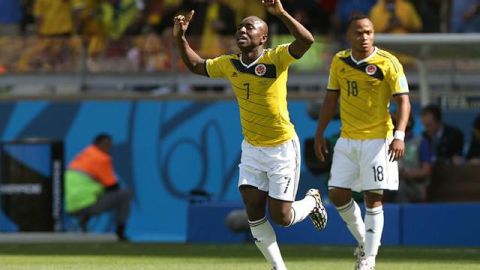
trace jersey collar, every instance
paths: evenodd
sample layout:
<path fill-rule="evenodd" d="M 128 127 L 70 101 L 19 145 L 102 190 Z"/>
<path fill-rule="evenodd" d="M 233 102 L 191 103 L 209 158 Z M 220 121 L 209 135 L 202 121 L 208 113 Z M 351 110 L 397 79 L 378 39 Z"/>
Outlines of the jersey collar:
<path fill-rule="evenodd" d="M 359 60 L 357 60 L 354 58 L 352 52 L 350 55 L 351 60 L 356 64 L 358 65 L 368 61 L 370 59 L 377 53 L 378 49 L 375 45 L 374 50 L 370 55 L 363 59 Z"/>
<path fill-rule="evenodd" d="M 242 58 L 242 54 L 241 53 L 239 59 L 241 64 L 246 68 L 249 68 L 256 64 L 259 60 L 264 54 L 265 50 L 263 50 L 261 54 L 256 60 L 249 64 L 248 65 L 243 62 Z"/>

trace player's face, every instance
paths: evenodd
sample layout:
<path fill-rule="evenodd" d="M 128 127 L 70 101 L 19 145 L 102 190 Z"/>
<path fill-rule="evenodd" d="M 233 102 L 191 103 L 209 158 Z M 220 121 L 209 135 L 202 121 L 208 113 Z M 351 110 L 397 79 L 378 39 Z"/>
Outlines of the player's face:
<path fill-rule="evenodd" d="M 374 35 L 374 29 L 372 23 L 368 18 L 357 20 L 352 22 L 348 30 L 347 34 L 347 38 L 351 45 L 353 50 L 360 53 L 365 53 L 367 54 L 373 51 Z"/>
<path fill-rule="evenodd" d="M 247 49 L 252 49 L 259 46 L 263 45 L 267 40 L 267 34 L 268 30 L 266 24 L 262 21 L 253 17 L 247 17 L 238 25 L 236 35 L 235 34 L 237 45 L 241 50 Z"/>

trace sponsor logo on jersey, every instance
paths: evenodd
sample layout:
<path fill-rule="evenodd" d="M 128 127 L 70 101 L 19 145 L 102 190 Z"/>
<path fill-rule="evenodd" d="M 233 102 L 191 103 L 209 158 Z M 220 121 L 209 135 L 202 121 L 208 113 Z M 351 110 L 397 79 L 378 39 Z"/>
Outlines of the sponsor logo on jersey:
<path fill-rule="evenodd" d="M 255 67 L 255 74 L 258 76 L 262 76 L 266 74 L 267 70 L 266 66 L 264 64 L 260 64 Z"/>
<path fill-rule="evenodd" d="M 378 68 L 374 65 L 369 65 L 365 68 L 367 69 L 365 70 L 368 75 L 372 75 L 376 73 L 377 69 Z"/>

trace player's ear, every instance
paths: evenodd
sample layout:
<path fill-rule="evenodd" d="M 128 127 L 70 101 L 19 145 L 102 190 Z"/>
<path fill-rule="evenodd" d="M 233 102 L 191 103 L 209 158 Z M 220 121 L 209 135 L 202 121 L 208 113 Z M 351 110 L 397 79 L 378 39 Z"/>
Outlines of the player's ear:
<path fill-rule="evenodd" d="M 263 35 L 261 39 L 262 40 L 262 44 L 265 44 L 266 43 L 268 39 L 268 35 Z"/>

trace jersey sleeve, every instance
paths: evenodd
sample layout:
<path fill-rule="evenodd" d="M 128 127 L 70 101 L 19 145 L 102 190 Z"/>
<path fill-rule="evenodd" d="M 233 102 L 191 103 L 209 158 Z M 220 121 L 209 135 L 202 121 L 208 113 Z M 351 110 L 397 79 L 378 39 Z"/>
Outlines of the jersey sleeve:
<path fill-rule="evenodd" d="M 336 91 L 340 90 L 340 85 L 339 85 L 336 71 L 337 69 L 338 61 L 336 61 L 336 58 L 338 57 L 335 56 L 332 61 L 329 71 L 329 75 L 328 79 L 327 90 L 334 91 Z"/>
<path fill-rule="evenodd" d="M 287 68 L 293 61 L 298 60 L 290 53 L 289 48 L 290 44 L 283 44 L 274 48 L 273 52 L 272 52 L 274 56 L 274 60 L 277 66 L 281 67 L 283 69 Z"/>
<path fill-rule="evenodd" d="M 387 81 L 389 85 L 392 92 L 392 95 L 407 94 L 409 93 L 409 89 L 408 82 L 406 77 L 402 66 L 398 60 L 399 59 L 393 58 L 391 62 L 391 66 L 390 67 L 388 76 Z"/>
<path fill-rule="evenodd" d="M 97 176 L 99 181 L 106 187 L 114 185 L 117 183 L 117 180 L 114 172 L 113 163 L 111 159 L 103 159 L 97 163 Z"/>
<path fill-rule="evenodd" d="M 229 58 L 227 55 L 223 55 L 212 59 L 207 59 L 205 63 L 206 72 L 208 76 L 208 77 L 215 78 L 221 78 L 225 77 L 225 73 L 224 72 L 226 63 L 228 63 Z"/>

